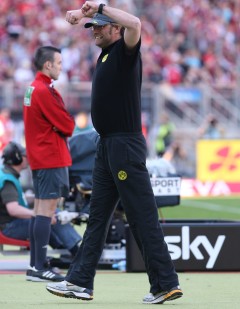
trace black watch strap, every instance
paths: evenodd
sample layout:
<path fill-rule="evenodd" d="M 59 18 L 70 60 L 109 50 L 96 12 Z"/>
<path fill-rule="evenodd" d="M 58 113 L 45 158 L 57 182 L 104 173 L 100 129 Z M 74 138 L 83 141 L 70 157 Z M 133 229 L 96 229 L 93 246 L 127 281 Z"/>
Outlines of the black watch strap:
<path fill-rule="evenodd" d="M 103 11 L 103 6 L 104 8 L 105 4 L 101 3 L 98 8 L 98 13 L 100 14 L 104 14 L 102 13 Z"/>

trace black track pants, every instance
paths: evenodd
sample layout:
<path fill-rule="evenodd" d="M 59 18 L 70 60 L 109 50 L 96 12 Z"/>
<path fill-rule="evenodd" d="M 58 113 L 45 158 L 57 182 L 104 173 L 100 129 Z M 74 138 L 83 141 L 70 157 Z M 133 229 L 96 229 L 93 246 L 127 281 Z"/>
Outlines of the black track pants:
<path fill-rule="evenodd" d="M 132 232 L 143 256 L 150 283 L 150 291 L 153 293 L 169 289 L 179 284 L 177 275 L 165 242 L 163 233 L 158 218 L 158 212 L 150 181 L 148 172 L 145 165 L 146 155 L 146 143 L 142 134 L 118 134 L 101 137 L 98 145 L 93 176 L 93 190 L 91 199 L 90 214 L 89 222 L 80 248 L 69 270 L 66 280 L 82 287 L 93 289 L 93 282 L 97 265 L 101 255 L 112 216 L 117 202 L 120 197 L 129 224 Z"/>

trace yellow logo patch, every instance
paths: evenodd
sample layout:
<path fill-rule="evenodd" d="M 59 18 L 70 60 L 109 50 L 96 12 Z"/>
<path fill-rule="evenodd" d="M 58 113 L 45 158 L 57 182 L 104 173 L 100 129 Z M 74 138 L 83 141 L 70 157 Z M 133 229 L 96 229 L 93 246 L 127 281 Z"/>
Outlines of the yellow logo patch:
<path fill-rule="evenodd" d="M 108 54 L 107 54 L 102 58 L 102 62 L 105 62 L 107 60 Z"/>
<path fill-rule="evenodd" d="M 119 181 L 120 179 L 122 181 L 127 179 L 127 173 L 124 171 L 119 171 L 118 174 Z"/>

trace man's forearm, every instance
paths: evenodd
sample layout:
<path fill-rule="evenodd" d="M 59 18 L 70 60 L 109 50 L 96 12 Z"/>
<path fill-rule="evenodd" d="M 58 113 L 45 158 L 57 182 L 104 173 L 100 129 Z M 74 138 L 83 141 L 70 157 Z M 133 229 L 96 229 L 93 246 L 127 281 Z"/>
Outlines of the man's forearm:
<path fill-rule="evenodd" d="M 117 24 L 119 24 L 125 28 L 128 29 L 134 28 L 139 28 L 141 25 L 139 18 L 133 15 L 119 9 L 108 6 L 103 6 L 103 8 L 102 13 L 107 16 L 114 20 Z"/>
<path fill-rule="evenodd" d="M 67 11 L 66 16 L 66 22 L 67 20 L 70 24 L 74 25 L 78 24 L 83 20 L 85 20 L 83 19 L 87 17 L 83 14 L 82 9 L 77 9 L 79 10 L 75 10 Z"/>

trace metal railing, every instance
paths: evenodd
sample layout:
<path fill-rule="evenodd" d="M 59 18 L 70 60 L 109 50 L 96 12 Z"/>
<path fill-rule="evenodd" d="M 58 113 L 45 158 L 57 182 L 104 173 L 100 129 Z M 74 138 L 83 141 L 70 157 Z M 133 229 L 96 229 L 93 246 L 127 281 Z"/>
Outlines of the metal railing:
<path fill-rule="evenodd" d="M 180 138 L 182 147 L 190 154 L 192 158 L 189 162 L 192 166 L 192 174 L 194 178 L 195 170 L 196 158 L 194 158 L 195 149 L 198 138 L 198 129 L 201 125 L 208 114 L 214 114 L 225 128 L 225 138 L 240 139 L 240 107 L 238 91 L 235 89 L 214 89 L 207 85 L 203 85 L 200 87 L 187 88 L 182 86 L 174 87 L 164 84 L 159 85 L 148 83 L 144 83 L 142 87 L 142 109 L 145 115 L 145 119 L 149 134 L 147 139 L 150 157 L 155 156 L 155 148 L 156 130 L 160 123 L 160 117 L 163 112 L 167 112 L 177 128 L 176 138 Z M 79 83 L 59 84 L 56 87 L 62 95 L 68 110 L 73 114 L 83 111 L 90 112 L 91 90 L 91 82 L 83 82 Z M 27 84 L 15 84 L 9 81 L 0 83 L 0 107 L 7 106 L 12 112 L 13 117 L 18 120 L 22 121 L 22 104 L 24 94 Z"/>
<path fill-rule="evenodd" d="M 150 127 L 158 126 L 160 122 L 160 116 L 162 112 L 167 112 L 170 116 L 171 120 L 175 123 L 179 130 L 186 130 L 194 129 L 200 126 L 207 114 L 214 114 L 219 120 L 223 124 L 228 128 L 230 138 L 239 135 L 240 119 L 240 98 L 236 89 L 215 89 L 206 84 L 199 87 L 187 87 L 181 86 L 173 87 L 169 85 L 163 84 L 158 85 L 150 83 L 144 83 L 142 87 L 142 111 L 147 114 L 147 126 Z M 57 84 L 56 87 L 63 96 L 67 108 L 74 114 L 82 110 L 90 112 L 91 88 L 91 82 L 78 82 L 80 83 Z M 27 84 L 16 84 L 11 81 L 0 82 L 0 107 L 6 106 L 16 115 L 20 118 L 22 114 L 22 104 L 24 94 Z"/>
<path fill-rule="evenodd" d="M 160 118 L 160 114 L 164 111 L 169 113 L 172 120 L 181 128 L 192 127 L 196 127 L 200 125 L 206 115 L 212 113 L 218 118 L 220 122 L 227 124 L 229 129 L 239 129 L 240 123 L 240 97 L 236 89 L 215 89 L 207 85 L 202 85 L 199 87 L 187 87 L 181 86 L 173 87 L 169 85 L 163 84 L 158 85 L 150 83 L 144 83 L 142 89 L 142 109 L 149 114 L 149 122 L 152 125 L 158 125 Z M 78 82 L 80 83 L 57 84 L 56 87 L 64 97 L 65 104 L 71 112 L 76 113 L 81 110 L 90 111 L 91 89 L 91 82 Z M 5 106 L 9 107 L 14 113 L 21 113 L 24 94 L 27 84 L 17 84 L 11 81 L 0 82 L 0 107 Z M 197 94 L 197 98 L 192 97 Z"/>

